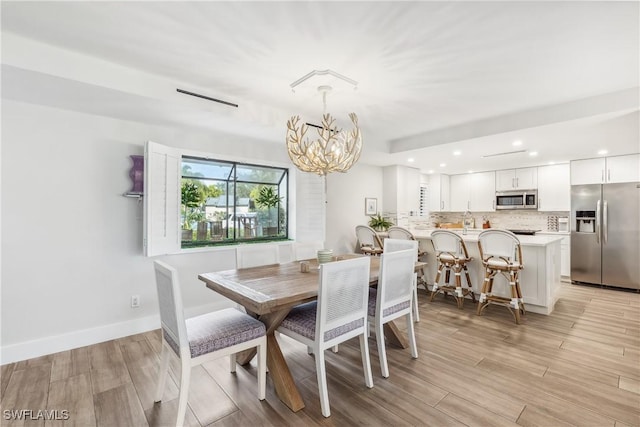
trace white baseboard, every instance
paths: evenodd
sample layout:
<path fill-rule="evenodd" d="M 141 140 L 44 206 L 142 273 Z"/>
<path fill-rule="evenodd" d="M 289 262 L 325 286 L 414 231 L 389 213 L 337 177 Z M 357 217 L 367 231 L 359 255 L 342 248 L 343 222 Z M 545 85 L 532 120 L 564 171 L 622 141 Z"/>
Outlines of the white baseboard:
<path fill-rule="evenodd" d="M 98 343 L 149 331 L 160 328 L 160 319 L 158 314 L 150 316 L 93 328 L 75 331 L 55 336 L 45 337 L 0 347 L 0 365 L 16 362 Z M 230 305 L 227 301 L 220 304 L 212 304 L 185 309 L 185 315 L 189 317 L 221 309 Z"/>

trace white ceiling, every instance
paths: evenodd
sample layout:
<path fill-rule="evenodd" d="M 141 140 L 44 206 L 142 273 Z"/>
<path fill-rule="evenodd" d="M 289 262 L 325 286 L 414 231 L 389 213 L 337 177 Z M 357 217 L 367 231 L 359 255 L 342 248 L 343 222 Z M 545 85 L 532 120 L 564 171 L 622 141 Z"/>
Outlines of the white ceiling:
<path fill-rule="evenodd" d="M 315 77 L 293 93 L 288 85 L 310 71 L 332 69 L 359 82 L 358 90 L 339 86 L 328 98 L 328 110 L 346 125 L 346 113 L 357 112 L 365 143 L 364 162 L 380 165 L 404 164 L 445 173 L 498 169 L 597 156 L 598 149 L 608 149 L 611 155 L 640 151 L 638 139 L 638 115 L 640 3 L 634 2 L 121 2 L 2 2 L 3 62 L 2 97 L 147 122 L 217 128 L 284 145 L 285 122 L 293 114 L 302 114 L 307 121 L 318 122 L 323 106 L 315 87 L 331 81 Z M 94 73 L 93 78 L 79 66 L 59 66 L 54 55 L 40 55 L 37 61 L 25 59 L 15 40 L 38 42 L 135 70 L 118 79 Z M 239 104 L 237 109 L 174 93 L 175 86 Z M 153 77 L 174 84 L 170 94 L 161 92 L 167 87 L 152 87 Z M 483 159 L 479 156 L 518 149 L 529 152 Z M 516 139 L 523 142 L 517 149 L 511 145 Z"/>

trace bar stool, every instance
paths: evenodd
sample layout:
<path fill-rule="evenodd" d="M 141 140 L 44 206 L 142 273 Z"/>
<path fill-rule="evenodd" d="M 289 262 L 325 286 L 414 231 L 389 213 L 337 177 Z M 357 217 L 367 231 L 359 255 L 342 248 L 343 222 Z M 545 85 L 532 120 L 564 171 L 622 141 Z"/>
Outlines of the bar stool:
<path fill-rule="evenodd" d="M 358 243 L 359 241 L 360 250 L 363 254 L 376 256 L 383 253 L 383 245 L 379 237 L 374 229 L 370 227 L 363 225 L 357 225 L 356 228 L 356 232 Z"/>
<path fill-rule="evenodd" d="M 477 310 L 478 316 L 490 304 L 496 304 L 506 306 L 514 316 L 516 324 L 520 324 L 520 315 L 526 313 L 519 281 L 519 272 L 523 267 L 520 241 L 516 235 L 506 230 L 493 229 L 480 232 L 478 243 L 480 256 L 485 269 L 485 276 Z M 511 297 L 493 296 L 492 291 L 494 280 L 496 274 L 500 274 L 508 280 Z"/>
<path fill-rule="evenodd" d="M 443 292 L 446 296 L 450 291 L 456 300 L 458 308 L 462 310 L 465 297 L 470 294 L 474 303 L 476 302 L 469 274 L 467 267 L 467 263 L 473 259 L 468 254 L 466 246 L 461 236 L 453 232 L 445 230 L 437 230 L 431 233 L 431 238 L 436 254 L 436 258 L 438 262 L 438 270 L 432 290 L 430 300 L 432 302 L 437 292 Z M 462 288 L 461 278 L 462 270 L 464 270 L 467 288 Z M 450 274 L 453 269 L 455 277 L 455 286 L 450 284 Z M 445 281 L 444 285 L 439 285 L 440 280 L 443 270 L 445 271 Z"/>

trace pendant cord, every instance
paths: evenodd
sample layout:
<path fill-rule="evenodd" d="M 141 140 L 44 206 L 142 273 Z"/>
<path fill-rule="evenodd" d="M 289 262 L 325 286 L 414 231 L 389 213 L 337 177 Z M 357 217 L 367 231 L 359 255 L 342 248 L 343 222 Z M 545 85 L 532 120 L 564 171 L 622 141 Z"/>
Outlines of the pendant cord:
<path fill-rule="evenodd" d="M 325 91 L 323 91 L 323 115 L 326 114 L 326 100 L 327 92 Z"/>

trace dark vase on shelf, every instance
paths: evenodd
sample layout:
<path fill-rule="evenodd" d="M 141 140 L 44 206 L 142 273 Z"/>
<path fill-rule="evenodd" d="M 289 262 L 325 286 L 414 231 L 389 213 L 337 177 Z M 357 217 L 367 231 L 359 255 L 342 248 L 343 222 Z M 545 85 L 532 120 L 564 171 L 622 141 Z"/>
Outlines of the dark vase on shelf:
<path fill-rule="evenodd" d="M 131 194 L 143 194 L 144 188 L 144 156 L 140 155 L 131 155 L 130 157 L 132 160 L 133 164 L 129 172 L 129 176 L 132 181 L 132 189 L 128 192 Z"/>

